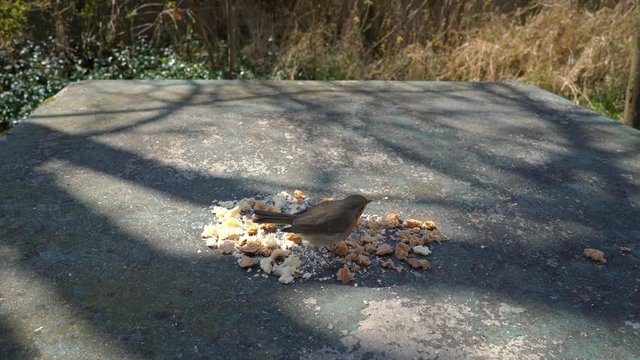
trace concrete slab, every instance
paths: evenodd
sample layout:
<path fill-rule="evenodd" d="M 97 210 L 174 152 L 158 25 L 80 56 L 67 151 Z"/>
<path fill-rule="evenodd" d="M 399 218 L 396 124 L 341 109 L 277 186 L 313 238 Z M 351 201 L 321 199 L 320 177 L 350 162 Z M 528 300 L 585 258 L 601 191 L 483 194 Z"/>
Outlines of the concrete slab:
<path fill-rule="evenodd" d="M 127 358 L 136 359 L 297 358 L 439 358 L 594 358 L 627 359 L 640 357 L 640 133 L 530 85 L 507 83 L 146 81 L 95 81 L 73 84 L 45 104 L 0 142 L 0 358 Z M 358 287 L 314 281 L 285 286 L 273 281 L 254 280 L 231 264 L 234 260 L 206 250 L 199 237 L 211 199 L 231 200 L 258 194 L 270 194 L 298 188 L 315 197 L 362 192 L 383 199 L 369 205 L 368 213 L 398 211 L 407 216 L 434 219 L 452 240 L 434 251 L 431 272 L 396 274 L 361 281 Z M 599 266 L 582 256 L 586 246 L 604 250 L 608 263 Z"/>

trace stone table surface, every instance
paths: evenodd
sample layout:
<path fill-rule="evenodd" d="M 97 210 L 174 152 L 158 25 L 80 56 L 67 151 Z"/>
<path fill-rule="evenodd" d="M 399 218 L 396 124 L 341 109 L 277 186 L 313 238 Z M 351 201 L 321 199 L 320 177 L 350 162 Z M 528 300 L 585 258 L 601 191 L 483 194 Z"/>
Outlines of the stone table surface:
<path fill-rule="evenodd" d="M 623 359 L 640 358 L 640 133 L 533 86 L 515 83 L 372 82 L 91 81 L 72 84 L 49 100 L 0 142 L 0 358 L 127 359 L 324 359 L 591 358 Z M 430 271 L 387 272 L 342 286 L 336 279 L 299 281 L 287 286 L 240 271 L 233 258 L 208 249 L 200 238 L 202 226 L 213 218 L 208 209 L 212 202 L 298 189 L 315 199 L 361 192 L 376 199 L 365 212 L 383 215 L 393 210 L 406 217 L 434 219 L 451 241 L 433 247 Z M 597 264 L 582 255 L 587 246 L 605 251 L 606 264 Z M 327 277 L 337 269 L 326 268 Z"/>

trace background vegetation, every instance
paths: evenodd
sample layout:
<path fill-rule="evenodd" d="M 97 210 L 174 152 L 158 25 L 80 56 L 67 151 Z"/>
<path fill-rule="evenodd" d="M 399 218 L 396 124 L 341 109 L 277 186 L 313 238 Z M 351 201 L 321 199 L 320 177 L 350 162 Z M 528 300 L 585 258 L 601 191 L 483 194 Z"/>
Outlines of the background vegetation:
<path fill-rule="evenodd" d="M 180 78 L 353 79 L 495 81 L 524 81 L 533 83 L 617 119 L 623 111 L 624 93 L 629 72 L 634 0 L 474 0 L 409 0 L 387 1 L 355 0 L 74 0 L 1 0 L 0 8 L 0 129 L 8 127 L 25 116 L 43 100 L 54 94 L 69 82 L 84 79 Z"/>

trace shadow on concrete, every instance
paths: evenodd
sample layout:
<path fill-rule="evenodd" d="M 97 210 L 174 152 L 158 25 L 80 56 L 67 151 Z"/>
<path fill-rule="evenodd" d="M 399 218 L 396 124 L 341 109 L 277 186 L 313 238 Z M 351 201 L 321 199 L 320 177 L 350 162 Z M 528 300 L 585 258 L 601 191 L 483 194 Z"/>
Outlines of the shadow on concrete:
<path fill-rule="evenodd" d="M 32 359 L 41 356 L 38 350 L 29 345 L 22 336 L 18 335 L 15 330 L 4 318 L 0 318 L 0 355 L 4 359 Z"/>
<path fill-rule="evenodd" d="M 637 180 L 638 134 L 600 119 L 597 115 L 569 104 L 558 110 L 519 87 L 506 84 L 476 84 L 473 90 L 488 95 L 475 101 L 455 87 L 431 93 L 420 86 L 408 83 L 403 90 L 388 89 L 364 90 L 353 84 L 332 83 L 333 90 L 284 91 L 285 85 L 269 83 L 246 84 L 251 96 L 229 96 L 222 84 L 211 91 L 192 81 L 183 97 L 159 108 L 159 112 L 123 126 L 70 134 L 47 127 L 46 121 L 22 123 L 0 149 L 1 157 L 12 161 L 0 165 L 5 192 L 1 197 L 2 245 L 19 256 L 4 256 L 6 266 L 54 289 L 51 298 L 31 300 L 33 306 L 72 307 L 74 316 L 60 319 L 68 328 L 80 326 L 90 329 L 81 336 L 96 337 L 117 356 L 135 355 L 145 358 L 286 358 L 310 349 L 343 348 L 339 335 L 319 330 L 312 321 L 273 310 L 286 304 L 291 291 L 271 281 L 252 281 L 232 265 L 233 259 L 209 252 L 172 252 L 151 245 L 154 240 L 124 229 L 110 214 L 101 213 L 71 193 L 62 180 L 43 168 L 52 163 L 66 164 L 148 189 L 202 208 L 202 214 L 190 214 L 190 222 L 206 221 L 206 207 L 212 199 L 238 198 L 293 188 L 292 182 L 212 176 L 197 170 L 183 170 L 96 139 L 101 136 L 126 133 L 148 124 L 165 120 L 180 110 L 193 105 L 232 106 L 244 101 L 266 101 L 290 123 L 306 133 L 309 146 L 323 148 L 322 139 L 343 130 L 344 138 L 336 140 L 352 155 L 362 150 L 358 138 L 369 139 L 390 156 L 403 158 L 405 166 L 423 167 L 454 182 L 448 196 L 433 196 L 415 186 L 415 199 L 394 196 L 375 210 L 391 211 L 395 205 L 407 210 L 441 208 L 452 226 L 444 229 L 455 241 L 437 247 L 433 257 L 434 270 L 425 277 L 386 275 L 383 285 L 402 285 L 419 296 L 433 287 L 463 287 L 498 293 L 518 303 L 537 304 L 591 319 L 606 326 L 628 319 L 640 310 L 637 254 L 621 255 L 618 246 L 636 244 L 640 234 Z M 311 194 L 333 194 L 344 168 L 359 167 L 347 157 L 343 167 L 327 171 L 322 164 L 308 164 L 314 180 L 304 187 Z M 35 354 L 6 319 L 0 320 L 2 358 L 30 357 Z M 492 113 L 479 111 L 484 101 L 492 101 L 537 120 L 533 124 L 491 126 Z M 434 104 L 450 101 L 466 102 L 469 108 L 424 110 L 405 106 L 421 99 L 437 99 Z M 610 255 L 606 268 L 586 262 L 580 252 L 588 245 L 603 249 Z M 599 137 L 619 136 L 625 150 L 618 153 Z M 519 156 L 538 156 L 529 152 L 539 143 L 545 158 L 536 163 Z M 188 240 L 198 244 L 199 227 L 181 229 Z M 83 357 L 72 340 L 59 354 Z M 353 99 L 356 95 L 365 106 L 352 113 L 343 110 Z M 313 97 L 326 92 L 333 93 L 342 104 Z M 302 112 L 314 114 L 313 121 L 288 116 Z M 360 286 L 379 287 L 375 279 L 362 279 Z M 512 147 L 497 155 L 491 145 Z M 376 176 L 402 176 L 390 169 Z M 474 119 L 467 126 L 449 119 Z M 117 201 L 137 202 L 135 195 Z M 476 198 L 463 197 L 470 187 Z M 150 215 L 147 227 L 159 220 Z M 16 289 L 33 285 L 11 283 Z M 7 299 L 20 294 L 1 294 Z"/>
<path fill-rule="evenodd" d="M 395 119 L 381 126 L 374 121 L 354 127 L 347 114 L 329 110 L 296 94 L 286 94 L 288 99 L 321 115 L 318 121 L 334 123 L 358 136 L 371 138 L 389 153 L 394 154 L 417 167 L 426 165 L 429 169 L 466 184 L 482 193 L 476 201 L 465 200 L 462 192 L 443 200 L 420 196 L 412 204 L 424 208 L 437 205 L 468 216 L 459 216 L 456 223 L 467 229 L 458 232 L 468 243 L 450 243 L 437 249 L 434 259 L 454 263 L 455 267 L 433 277 L 434 282 L 470 286 L 499 292 L 519 301 L 537 301 L 552 307 L 560 307 L 605 321 L 620 321 L 633 317 L 640 304 L 639 285 L 635 275 L 640 268 L 637 255 L 623 255 L 619 247 L 635 245 L 640 237 L 638 196 L 640 189 L 637 182 L 640 147 L 637 131 L 604 119 L 600 115 L 551 96 L 544 98 L 532 97 L 531 88 L 507 84 L 477 83 L 472 88 L 486 95 L 486 100 L 531 117 L 536 122 L 521 124 L 512 123 L 491 125 L 496 113 L 477 108 L 454 110 L 404 110 L 402 105 L 419 103 L 419 97 L 410 97 L 417 92 L 406 91 L 392 98 L 392 92 L 351 92 L 365 97 L 368 107 L 355 116 L 369 120 L 391 112 Z M 584 247 L 595 247 L 606 252 L 610 258 L 606 268 L 588 263 L 582 255 Z M 310 140 L 334 135 L 320 130 L 311 123 L 298 122 L 294 124 L 308 131 Z M 464 97 L 451 98 L 447 92 L 430 92 L 419 88 L 425 98 L 435 97 L 445 101 L 466 101 Z M 535 147 L 539 144 L 545 159 L 529 163 L 522 155 L 536 158 Z M 497 213 L 505 220 L 500 224 L 492 223 L 486 218 Z M 344 145 L 350 152 L 359 152 L 358 143 Z M 462 124 L 451 119 L 473 119 L 476 124 Z M 623 143 L 612 147 L 611 136 Z M 520 219 L 524 226 L 518 226 L 509 217 Z M 560 149 L 549 148 L 549 144 L 562 144 Z M 412 120 L 404 123 L 396 120 L 403 117 Z M 457 259 L 461 254 L 475 260 Z M 489 178 L 482 176 L 481 170 L 490 173 Z M 550 107 L 549 100 L 560 103 Z M 503 154 L 494 153 L 502 147 Z M 477 122 L 486 124 L 477 128 Z"/>

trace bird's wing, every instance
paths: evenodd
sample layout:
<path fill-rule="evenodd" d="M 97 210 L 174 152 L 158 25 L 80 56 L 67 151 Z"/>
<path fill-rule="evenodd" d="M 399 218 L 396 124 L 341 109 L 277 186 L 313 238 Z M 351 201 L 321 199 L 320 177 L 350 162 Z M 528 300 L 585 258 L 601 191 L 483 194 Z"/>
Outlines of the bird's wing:
<path fill-rule="evenodd" d="M 309 210 L 310 209 L 312 208 L 306 208 L 304 209 L 303 209 L 293 214 L 294 215 L 299 215 Z"/>
<path fill-rule="evenodd" d="M 348 210 L 340 210 L 332 212 L 324 211 L 311 211 L 305 212 L 296 217 L 291 227 L 290 226 L 287 231 L 305 233 L 339 233 L 350 227 L 353 221 L 353 214 Z"/>
<path fill-rule="evenodd" d="M 286 232 L 298 233 L 303 234 L 316 234 L 314 233 L 322 234 L 329 233 L 329 232 L 320 228 L 316 226 L 309 226 L 311 227 L 301 225 L 301 226 L 292 225 L 281 229 L 281 231 Z"/>

